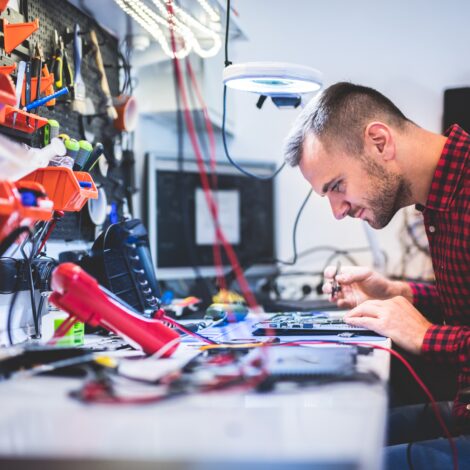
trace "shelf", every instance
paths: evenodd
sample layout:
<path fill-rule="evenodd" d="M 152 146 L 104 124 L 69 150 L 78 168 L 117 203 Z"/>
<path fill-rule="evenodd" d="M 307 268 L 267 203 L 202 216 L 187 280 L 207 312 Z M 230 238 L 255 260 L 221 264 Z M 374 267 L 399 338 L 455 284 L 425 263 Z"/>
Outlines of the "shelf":
<path fill-rule="evenodd" d="M 46 221 L 52 217 L 53 209 L 53 204 L 47 197 L 44 187 L 35 182 L 19 182 L 15 183 L 7 181 L 0 181 L 0 242 L 10 233 L 21 225 L 25 225 L 30 226 L 39 220 Z M 24 193 L 31 193 L 30 201 L 26 204 Z"/>
<path fill-rule="evenodd" d="M 81 210 L 88 199 L 98 199 L 98 192 L 96 186 L 90 174 L 86 172 L 75 172 L 66 167 L 45 167 L 37 170 L 24 177 L 21 181 L 32 181 L 37 182 L 43 185 L 48 196 L 54 202 L 54 210 L 76 212 Z"/>
<path fill-rule="evenodd" d="M 3 110 L 4 114 L 3 123 L 0 119 L 0 125 L 21 131 L 26 133 L 31 134 L 47 124 L 48 120 L 35 114 L 32 114 L 12 106 L 6 105 Z M 15 113 L 16 115 L 16 121 L 15 118 Z"/>

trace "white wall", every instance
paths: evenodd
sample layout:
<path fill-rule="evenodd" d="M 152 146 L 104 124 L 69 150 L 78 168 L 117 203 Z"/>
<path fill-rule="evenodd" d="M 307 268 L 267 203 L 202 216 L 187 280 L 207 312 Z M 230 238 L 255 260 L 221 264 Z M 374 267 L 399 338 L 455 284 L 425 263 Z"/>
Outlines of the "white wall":
<path fill-rule="evenodd" d="M 470 62 L 467 58 L 470 41 L 470 2 L 453 0 L 445 2 L 434 0 L 396 0 L 392 2 L 365 0 L 314 0 L 239 0 L 233 4 L 239 13 L 239 21 L 250 41 L 229 45 L 229 59 L 233 62 L 264 60 L 287 61 L 311 66 L 323 72 L 325 87 L 342 79 L 376 88 L 394 101 L 408 117 L 429 130 L 441 132 L 443 90 L 448 87 L 466 85 L 470 83 Z M 271 103 L 266 102 L 262 112 L 255 108 L 256 97 L 231 91 L 231 104 L 229 113 L 235 123 L 236 138 L 231 147 L 232 154 L 242 157 L 264 158 L 282 163 L 282 141 L 298 111 L 277 111 Z M 313 197 L 300 224 L 298 238 L 300 250 L 314 245 L 333 244 L 341 247 L 364 246 L 367 242 L 359 221 L 350 220 L 338 222 L 332 216 L 326 198 Z M 291 254 L 291 227 L 298 208 L 309 187 L 297 169 L 289 169 L 280 176 L 278 187 L 278 238 L 280 255 L 286 258 Z M 397 236 L 401 221 L 400 213 L 387 228 L 377 233 L 382 247 L 388 250 L 392 269 L 398 260 L 399 252 Z M 312 267 L 322 266 L 324 255 L 320 258 L 310 258 L 304 262 Z"/>
<path fill-rule="evenodd" d="M 239 0 L 231 3 L 239 12 L 239 22 L 249 41 L 230 43 L 229 58 L 233 63 L 258 60 L 287 61 L 311 66 L 323 72 L 325 87 L 339 80 L 347 80 L 376 88 L 392 99 L 408 117 L 429 130 L 441 132 L 443 90 L 448 87 L 468 85 L 470 81 L 470 62 L 467 58 L 467 49 L 470 44 L 470 2 L 454 0 L 445 2 L 434 0 L 396 0 L 392 2 L 365 0 L 288 0 Z M 257 96 L 229 91 L 228 114 L 233 123 L 236 137 L 230 145 L 232 156 L 243 160 L 252 159 L 282 162 L 282 141 L 298 111 L 277 109 L 268 101 L 260 111 L 255 106 Z M 355 220 L 337 221 L 332 216 L 327 200 L 313 195 L 301 220 L 298 233 L 299 250 L 320 245 L 332 245 L 342 248 L 366 246 L 367 242 L 360 222 Z M 298 209 L 309 188 L 297 169 L 288 168 L 279 178 L 277 188 L 277 235 L 279 256 L 285 259 L 292 255 L 291 230 Z M 174 126 L 146 119 L 138 133 L 137 152 L 175 148 Z M 400 254 L 398 235 L 403 221 L 399 213 L 387 228 L 377 233 L 381 246 L 388 251 L 390 270 L 396 272 Z M 162 73 L 171 73 L 171 67 L 163 66 L 140 69 L 142 84 L 149 79 L 155 84 L 153 93 L 140 93 L 142 99 L 165 102 L 165 94 L 174 92 L 163 86 Z M 207 101 L 214 104 L 221 100 L 222 88 L 220 79 L 223 67 L 222 51 L 205 70 Z M 305 259 L 300 263 L 312 269 L 322 268 L 327 255 L 322 253 Z M 370 255 L 358 256 L 360 262 L 371 263 Z"/>

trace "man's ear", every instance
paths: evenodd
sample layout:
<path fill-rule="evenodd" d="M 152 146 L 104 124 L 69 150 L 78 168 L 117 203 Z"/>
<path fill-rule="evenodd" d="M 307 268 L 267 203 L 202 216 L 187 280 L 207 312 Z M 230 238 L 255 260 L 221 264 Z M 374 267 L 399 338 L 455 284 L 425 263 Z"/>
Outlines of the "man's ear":
<path fill-rule="evenodd" d="M 381 122 L 371 122 L 366 127 L 364 135 L 364 147 L 371 152 L 376 154 L 386 160 L 394 159 L 395 153 L 395 144 L 390 127 Z"/>

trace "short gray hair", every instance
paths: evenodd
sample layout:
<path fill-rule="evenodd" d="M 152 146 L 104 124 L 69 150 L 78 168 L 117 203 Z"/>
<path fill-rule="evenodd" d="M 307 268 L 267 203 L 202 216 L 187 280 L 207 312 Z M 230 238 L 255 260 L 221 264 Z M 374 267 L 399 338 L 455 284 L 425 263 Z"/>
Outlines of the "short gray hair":
<path fill-rule="evenodd" d="M 285 141 L 284 148 L 285 161 L 292 167 L 297 166 L 301 160 L 305 138 L 311 133 L 320 138 L 324 144 L 338 144 L 347 152 L 354 155 L 360 155 L 363 150 L 363 132 L 368 123 L 377 119 L 401 129 L 411 121 L 386 97 L 374 89 L 346 82 L 339 82 L 326 89 L 318 96 L 313 98 L 302 111 L 294 123 Z"/>

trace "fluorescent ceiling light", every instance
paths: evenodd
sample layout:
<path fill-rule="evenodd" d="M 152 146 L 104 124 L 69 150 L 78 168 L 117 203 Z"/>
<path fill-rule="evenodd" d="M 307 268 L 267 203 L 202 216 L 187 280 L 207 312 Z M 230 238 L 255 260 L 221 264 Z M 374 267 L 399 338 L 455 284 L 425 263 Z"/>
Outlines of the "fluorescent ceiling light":
<path fill-rule="evenodd" d="M 255 93 L 267 96 L 272 96 L 277 97 L 298 95 L 318 91 L 322 85 L 322 78 L 320 72 L 310 67 L 288 63 L 268 62 L 250 62 L 231 65 L 225 68 L 223 74 L 223 79 L 224 85 L 231 88 Z"/>

